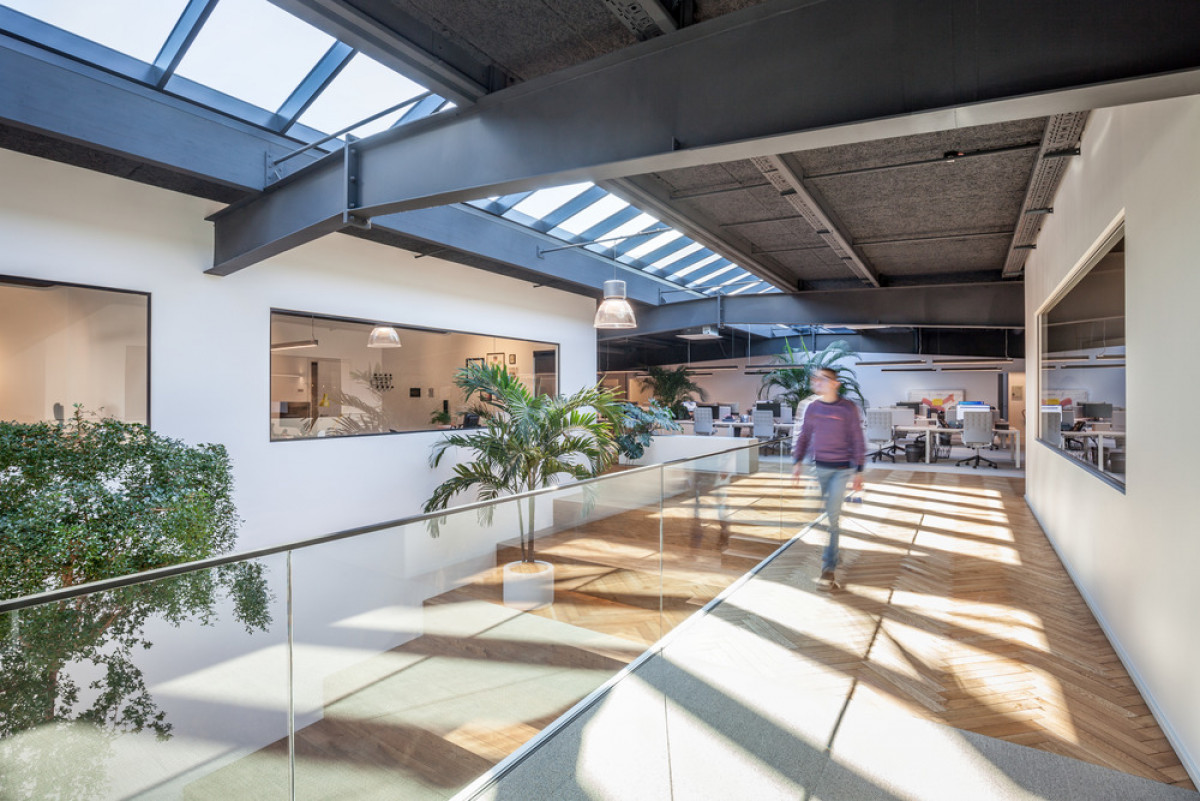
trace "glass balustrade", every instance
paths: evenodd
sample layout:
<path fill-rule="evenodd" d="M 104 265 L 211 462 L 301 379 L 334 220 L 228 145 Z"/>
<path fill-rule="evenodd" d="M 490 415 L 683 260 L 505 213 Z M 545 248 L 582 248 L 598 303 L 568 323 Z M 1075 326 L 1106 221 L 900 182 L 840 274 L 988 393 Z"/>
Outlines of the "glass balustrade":
<path fill-rule="evenodd" d="M 285 547 L 272 554 L 215 566 L 183 566 L 178 575 L 114 589 L 77 588 L 58 600 L 0 602 L 3 680 L 0 691 L 0 798 L 325 798 L 342 797 L 449 798 L 528 742 L 798 532 L 820 511 L 805 481 L 793 485 L 790 459 L 747 445 L 714 455 L 622 471 L 583 482 Z"/>

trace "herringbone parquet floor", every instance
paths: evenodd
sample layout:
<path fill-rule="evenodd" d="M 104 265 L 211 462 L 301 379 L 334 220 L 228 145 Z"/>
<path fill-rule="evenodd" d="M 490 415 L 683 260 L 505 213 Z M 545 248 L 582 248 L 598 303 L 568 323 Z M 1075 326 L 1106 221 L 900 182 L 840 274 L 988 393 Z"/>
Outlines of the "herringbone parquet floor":
<path fill-rule="evenodd" d="M 844 506 L 842 590 L 821 593 L 813 583 L 827 534 L 819 524 L 762 570 L 753 581 L 776 581 L 807 594 L 815 613 L 803 632 L 775 627 L 767 616 L 738 609 L 737 595 L 711 613 L 805 657 L 813 682 L 852 678 L 854 697 L 936 722 L 1191 789 L 1186 772 L 1023 501 L 1023 480 L 974 472 L 916 472 L 898 468 L 869 470 L 864 503 Z M 355 692 L 330 700 L 323 719 L 298 731 L 297 757 L 330 788 L 359 792 L 364 771 L 333 772 L 352 755 L 377 767 L 388 793 L 405 780 L 409 798 L 439 797 L 510 753 L 618 668 L 718 594 L 816 516 L 819 504 L 809 481 L 794 486 L 767 462 L 762 472 L 694 480 L 665 504 L 593 515 L 582 525 L 568 525 L 538 540 L 538 557 L 555 565 L 554 604 L 520 616 L 503 606 L 501 568 L 482 570 L 464 585 L 424 601 L 425 634 L 373 660 L 393 664 Z M 465 611 L 487 624 L 474 628 L 451 622 Z M 500 546 L 497 565 L 518 558 L 514 546 Z M 373 730 L 388 735 L 374 745 Z M 561 518 L 573 519 L 568 503 Z"/>

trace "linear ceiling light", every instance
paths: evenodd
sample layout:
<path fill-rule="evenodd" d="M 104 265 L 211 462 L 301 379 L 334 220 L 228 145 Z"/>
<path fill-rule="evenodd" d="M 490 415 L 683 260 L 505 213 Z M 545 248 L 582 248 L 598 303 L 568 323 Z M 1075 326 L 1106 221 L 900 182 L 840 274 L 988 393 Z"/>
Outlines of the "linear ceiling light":
<path fill-rule="evenodd" d="M 940 368 L 945 372 L 995 372 L 997 373 L 1003 370 L 999 367 L 969 366 L 963 367 L 950 367 Z"/>
<path fill-rule="evenodd" d="M 1126 356 L 1125 354 L 1118 354 L 1115 353 L 1111 354 L 1098 354 L 1095 359 L 1102 360 L 1125 360 Z"/>
<path fill-rule="evenodd" d="M 936 369 L 932 367 L 883 367 L 880 372 L 932 372 Z"/>
<path fill-rule="evenodd" d="M 1113 368 L 1123 368 L 1127 365 L 1123 363 L 1107 362 L 1105 363 L 1084 363 L 1058 365 L 1058 369 L 1090 369 Z"/>
<path fill-rule="evenodd" d="M 983 358 L 979 359 L 959 359 L 933 360 L 931 364 L 936 367 L 984 367 L 1008 364 L 1012 363 L 1014 359 L 1008 358 Z"/>
<path fill-rule="evenodd" d="M 926 364 L 925 359 L 915 359 L 884 360 L 884 361 L 859 361 L 856 366 L 886 366 L 915 365 L 922 365 Z"/>
<path fill-rule="evenodd" d="M 318 340 L 314 339 L 308 339 L 306 340 L 293 341 L 274 343 L 271 344 L 270 349 L 273 352 L 315 347 L 319 345 Z"/>
<path fill-rule="evenodd" d="M 603 290 L 604 299 L 597 310 L 594 320 L 594 328 L 599 329 L 625 329 L 636 328 L 636 321 L 633 310 L 626 297 L 626 281 L 615 279 L 604 281 Z"/>
<path fill-rule="evenodd" d="M 1043 363 L 1063 363 L 1072 362 L 1087 361 L 1091 358 L 1087 355 L 1067 355 L 1061 356 L 1047 357 L 1043 358 Z"/>

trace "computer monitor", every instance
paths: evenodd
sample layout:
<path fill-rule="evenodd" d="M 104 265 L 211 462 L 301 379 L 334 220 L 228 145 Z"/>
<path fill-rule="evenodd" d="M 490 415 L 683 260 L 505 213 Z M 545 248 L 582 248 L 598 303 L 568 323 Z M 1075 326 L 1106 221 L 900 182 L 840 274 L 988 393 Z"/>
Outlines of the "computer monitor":
<path fill-rule="evenodd" d="M 765 409 L 771 411 L 773 417 L 780 417 L 781 413 L 781 404 L 778 402 L 758 401 L 755 406 L 755 408 L 760 410 Z"/>
<path fill-rule="evenodd" d="M 894 406 L 901 408 L 907 408 L 913 411 L 914 416 L 918 415 L 920 412 L 922 404 L 919 402 L 897 402 Z"/>
<path fill-rule="evenodd" d="M 1109 403 L 1090 402 L 1078 404 L 1078 413 L 1080 417 L 1092 419 L 1110 419 L 1113 415 L 1113 405 Z"/>

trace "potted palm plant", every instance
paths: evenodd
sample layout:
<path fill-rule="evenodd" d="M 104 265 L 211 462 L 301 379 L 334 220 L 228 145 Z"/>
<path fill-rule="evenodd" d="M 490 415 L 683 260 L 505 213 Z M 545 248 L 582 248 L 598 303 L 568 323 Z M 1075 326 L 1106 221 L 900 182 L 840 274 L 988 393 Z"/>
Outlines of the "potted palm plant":
<path fill-rule="evenodd" d="M 597 475 L 616 459 L 617 450 L 613 427 L 609 420 L 620 413 L 610 392 L 596 385 L 567 396 L 536 395 L 502 365 L 472 365 L 459 370 L 454 381 L 469 401 L 478 395 L 483 411 L 479 428 L 449 434 L 433 445 L 430 466 L 437 467 L 451 447 L 471 451 L 475 458 L 454 465 L 454 475 L 438 486 L 423 507 L 426 512 L 443 510 L 457 493 L 475 488 L 478 500 L 493 500 L 505 495 L 522 493 L 557 483 L 562 476 L 581 479 Z M 504 566 L 504 603 L 518 608 L 533 609 L 553 602 L 553 565 L 535 558 L 535 497 L 529 497 L 517 503 L 521 561 Z M 489 504 L 479 508 L 480 523 L 491 525 L 494 506 Z"/>
<path fill-rule="evenodd" d="M 651 390 L 654 399 L 671 411 L 676 420 L 688 417 L 683 402 L 693 400 L 698 396 L 700 400 L 707 400 L 707 392 L 692 380 L 692 372 L 685 364 L 672 369 L 656 366 L 647 367 L 646 371 L 648 375 L 640 380 L 644 388 Z"/>
<path fill-rule="evenodd" d="M 758 394 L 759 398 L 774 398 L 798 410 L 801 404 L 813 395 L 810 383 L 811 375 L 818 369 L 827 368 L 836 372 L 842 385 L 841 393 L 863 406 L 867 405 L 854 372 L 849 366 L 838 363 L 845 359 L 858 357 L 858 353 L 850 348 L 845 340 L 834 341 L 820 351 L 809 351 L 802 338 L 800 351 L 793 349 L 787 339 L 784 344 L 784 353 L 776 357 L 779 366 L 763 376 Z M 798 419 L 802 416 L 797 410 Z"/>

